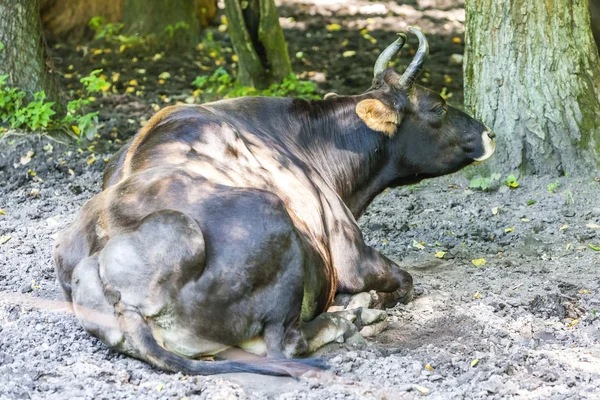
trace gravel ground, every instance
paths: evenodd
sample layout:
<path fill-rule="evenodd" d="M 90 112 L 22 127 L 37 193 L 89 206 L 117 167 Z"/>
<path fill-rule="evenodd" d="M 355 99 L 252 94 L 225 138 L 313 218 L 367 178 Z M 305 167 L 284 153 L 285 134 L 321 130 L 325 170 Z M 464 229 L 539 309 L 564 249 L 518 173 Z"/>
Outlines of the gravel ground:
<path fill-rule="evenodd" d="M 468 190 L 468 180 L 458 175 L 431 180 L 415 186 L 388 190 L 377 198 L 360 221 L 368 242 L 409 269 L 415 278 L 417 297 L 412 303 L 389 310 L 390 327 L 361 350 L 336 345 L 327 349 L 333 371 L 296 380 L 239 374 L 210 377 L 193 377 L 159 372 L 141 362 L 110 351 L 102 343 L 85 333 L 62 300 L 50 258 L 53 236 L 69 222 L 82 204 L 100 189 L 103 154 L 91 166 L 79 152 L 37 137 L 3 143 L 0 159 L 0 207 L 5 213 L 0 220 L 0 398 L 173 398 L 228 399 L 232 398 L 325 399 L 409 399 L 427 396 L 434 399 L 469 398 L 567 399 L 600 397 L 600 322 L 596 312 L 600 307 L 598 267 L 600 256 L 592 247 L 600 246 L 600 183 L 592 179 L 583 180 L 534 177 L 523 179 L 516 190 L 501 185 L 488 192 Z M 484 258 L 487 264 L 476 267 L 471 260 Z"/>

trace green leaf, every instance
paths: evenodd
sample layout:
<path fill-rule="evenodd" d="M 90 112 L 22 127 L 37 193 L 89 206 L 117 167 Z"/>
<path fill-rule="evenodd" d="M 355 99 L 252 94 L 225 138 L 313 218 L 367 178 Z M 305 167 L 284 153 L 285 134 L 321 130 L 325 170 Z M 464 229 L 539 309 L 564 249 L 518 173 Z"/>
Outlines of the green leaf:
<path fill-rule="evenodd" d="M 600 246 L 596 246 L 592 244 L 588 244 L 588 245 L 592 250 L 596 251 L 600 251 Z"/>

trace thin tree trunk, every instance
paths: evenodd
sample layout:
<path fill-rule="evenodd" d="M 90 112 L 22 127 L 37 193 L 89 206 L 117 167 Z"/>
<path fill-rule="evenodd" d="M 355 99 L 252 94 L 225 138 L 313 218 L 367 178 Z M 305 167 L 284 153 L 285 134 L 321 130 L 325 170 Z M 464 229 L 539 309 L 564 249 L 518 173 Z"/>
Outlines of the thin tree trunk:
<path fill-rule="evenodd" d="M 200 28 L 198 19 L 195 13 L 196 0 L 125 0 L 124 6 L 123 19 L 126 33 L 139 35 L 143 37 L 152 34 L 160 36 L 168 32 L 168 26 L 175 27 L 180 23 L 185 23 L 190 29 L 177 29 L 175 41 L 181 49 L 198 44 Z"/>
<path fill-rule="evenodd" d="M 238 82 L 243 85 L 263 88 L 272 83 L 279 83 L 292 72 L 291 65 L 283 32 L 279 23 L 279 15 L 273 0 L 225 0 L 225 10 L 228 20 L 228 30 L 235 50 L 238 57 Z"/>
<path fill-rule="evenodd" d="M 30 95 L 38 91 L 44 90 L 49 98 L 56 99 L 57 92 L 55 82 L 46 67 L 44 43 L 42 39 L 39 13 L 37 0 L 0 0 L 0 49 L 0 75 L 9 75 L 8 83 L 24 90 Z"/>
<path fill-rule="evenodd" d="M 466 0 L 466 6 L 465 103 L 467 109 L 493 129 L 498 137 L 496 155 L 490 160 L 492 171 L 549 174 L 593 174 L 597 172 L 600 147 L 600 62 L 590 27 L 590 14 L 587 0 L 504 1 L 490 0 Z"/>

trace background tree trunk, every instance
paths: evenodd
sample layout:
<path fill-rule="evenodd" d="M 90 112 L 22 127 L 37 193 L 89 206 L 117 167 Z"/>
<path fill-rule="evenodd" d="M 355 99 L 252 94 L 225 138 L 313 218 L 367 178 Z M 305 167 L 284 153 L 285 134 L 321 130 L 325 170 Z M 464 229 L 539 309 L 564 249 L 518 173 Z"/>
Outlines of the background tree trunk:
<path fill-rule="evenodd" d="M 27 91 L 30 96 L 35 92 L 44 90 L 48 98 L 56 100 L 58 92 L 55 80 L 48 71 L 45 56 L 45 47 L 41 33 L 41 26 L 37 0 L 0 0 L 0 48 L 4 47 L 0 52 L 0 75 L 9 75 L 8 82 L 11 86 L 15 86 Z"/>
<path fill-rule="evenodd" d="M 178 47 L 182 48 L 193 46 L 199 41 L 199 34 L 200 30 L 199 21 L 195 13 L 195 0 L 125 0 L 123 14 L 123 22 L 125 26 L 125 32 L 130 35 L 135 34 L 143 37 L 152 34 L 159 35 L 163 35 L 168 25 L 174 27 L 179 23 L 184 23 L 188 25 L 190 29 L 184 30 L 178 30 L 176 40 Z"/>
<path fill-rule="evenodd" d="M 88 26 L 89 21 L 94 17 L 104 17 L 108 23 L 112 23 L 122 21 L 124 0 L 40 0 L 40 11 L 44 30 L 47 36 L 59 40 L 76 43 L 86 39 L 90 39 L 94 36 Z M 214 19 L 218 12 L 217 0 L 193 0 L 195 13 L 201 25 L 206 28 Z M 140 15 L 140 20 L 147 14 L 151 8 L 145 7 Z M 153 0 L 148 0 L 148 5 Z M 137 17 L 132 14 L 133 19 Z"/>
<path fill-rule="evenodd" d="M 591 24 L 592 30 L 596 44 L 596 45 L 600 50 L 600 0 L 589 0 L 591 19 Z"/>
<path fill-rule="evenodd" d="M 490 161 L 491 171 L 549 174 L 593 174 L 597 172 L 600 147 L 600 62 L 590 27 L 590 16 L 588 2 L 584 0 L 508 1 L 484 0 L 466 0 L 466 8 L 465 101 L 466 108 L 495 131 L 498 137 L 496 154 Z"/>
<path fill-rule="evenodd" d="M 121 20 L 122 16 L 123 0 L 40 0 L 40 13 L 42 21 L 42 25 L 47 38 L 66 41 L 70 43 L 76 43 L 85 38 L 89 39 L 93 37 L 92 33 L 88 26 L 89 21 L 94 17 L 104 17 L 107 23 L 113 23 Z"/>
<path fill-rule="evenodd" d="M 292 72 L 291 65 L 283 32 L 279 23 L 279 15 L 273 0 L 225 0 L 225 10 L 228 21 L 228 29 L 235 51 L 238 56 L 238 82 L 242 85 L 264 88 L 273 83 L 279 83 Z"/>

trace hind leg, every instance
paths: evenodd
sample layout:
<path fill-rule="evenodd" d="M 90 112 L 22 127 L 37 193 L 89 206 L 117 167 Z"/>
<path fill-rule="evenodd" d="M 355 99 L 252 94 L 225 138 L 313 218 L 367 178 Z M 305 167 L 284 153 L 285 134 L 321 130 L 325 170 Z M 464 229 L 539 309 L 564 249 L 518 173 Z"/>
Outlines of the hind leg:
<path fill-rule="evenodd" d="M 97 337 L 107 345 L 112 348 L 120 348 L 124 343 L 124 337 L 119 327 L 118 319 L 115 315 L 114 307 L 108 302 L 105 296 L 102 282 L 99 275 L 99 265 L 97 256 L 92 256 L 81 261 L 74 270 L 71 283 L 73 307 L 75 314 L 86 331 Z"/>

